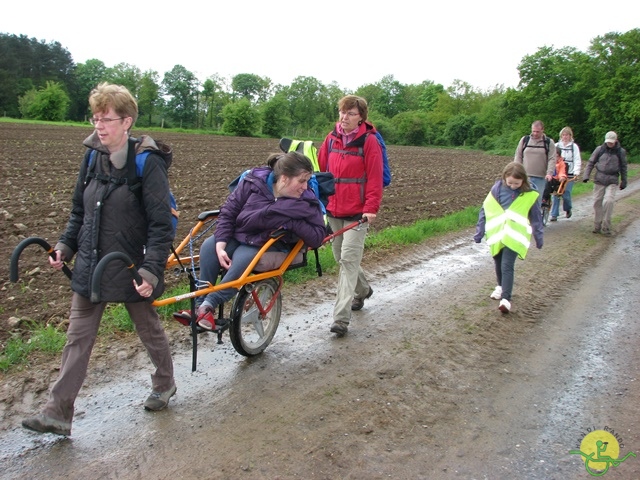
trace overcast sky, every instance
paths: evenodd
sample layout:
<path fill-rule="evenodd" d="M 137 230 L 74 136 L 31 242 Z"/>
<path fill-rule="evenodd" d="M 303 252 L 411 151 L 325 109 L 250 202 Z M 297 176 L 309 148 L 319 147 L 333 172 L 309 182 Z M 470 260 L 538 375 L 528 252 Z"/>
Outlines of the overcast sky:
<path fill-rule="evenodd" d="M 456 78 L 483 90 L 497 86 L 516 87 L 519 79 L 517 67 L 524 56 L 536 53 L 541 46 L 572 47 L 586 52 L 592 39 L 613 31 L 622 33 L 640 26 L 640 3 L 636 0 L 611 0 L 601 3 L 572 0 L 513 1 L 509 0 L 422 2 L 418 0 L 320 1 L 268 0 L 203 1 L 185 0 L 173 2 L 142 0 L 91 2 L 77 0 L 6 2 L 0 15 L 0 32 L 25 36 L 48 42 L 57 41 L 69 51 L 77 64 L 95 58 L 110 67 L 122 62 L 137 66 L 143 71 L 154 70 L 162 76 L 179 63 L 202 81 L 214 74 L 229 78 L 240 73 L 251 73 L 288 86 L 297 76 L 312 76 L 326 85 L 334 81 L 342 88 L 353 90 L 391 75 L 402 84 L 416 84 L 430 80 L 448 87 Z"/>

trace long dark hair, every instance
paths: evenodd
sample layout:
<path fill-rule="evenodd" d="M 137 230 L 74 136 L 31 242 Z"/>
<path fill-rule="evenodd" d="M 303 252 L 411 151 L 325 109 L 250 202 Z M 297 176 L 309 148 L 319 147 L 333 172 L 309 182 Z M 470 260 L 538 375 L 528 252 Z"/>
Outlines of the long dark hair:
<path fill-rule="evenodd" d="M 306 172 L 312 174 L 313 172 L 313 167 L 310 160 L 304 155 L 298 152 L 292 151 L 294 152 L 282 153 L 275 153 L 270 155 L 267 160 L 267 164 L 273 171 L 276 182 L 280 177 L 282 175 L 292 178 Z"/>

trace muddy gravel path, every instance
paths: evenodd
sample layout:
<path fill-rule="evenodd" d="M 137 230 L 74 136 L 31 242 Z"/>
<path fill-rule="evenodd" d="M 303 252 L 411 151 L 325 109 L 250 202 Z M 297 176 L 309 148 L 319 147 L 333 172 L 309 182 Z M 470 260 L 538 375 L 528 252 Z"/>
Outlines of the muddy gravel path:
<path fill-rule="evenodd" d="M 589 429 L 615 428 L 622 441 L 621 453 L 640 452 L 638 363 L 640 235 L 640 184 L 634 182 L 617 198 L 615 236 L 609 238 L 592 234 L 590 195 L 576 201 L 573 218 L 552 223 L 545 232 L 545 247 L 517 264 L 512 314 L 504 316 L 488 296 L 494 286 L 493 266 L 485 244 L 472 244 L 470 231 L 426 243 L 393 256 L 393 261 L 367 261 L 376 294 L 355 314 L 349 334 L 340 340 L 328 333 L 335 280 L 325 276 L 302 287 L 287 287 L 281 325 L 273 342 L 261 357 L 247 360 L 236 353 L 228 340 L 218 346 L 213 336 L 201 337 L 198 370 L 192 374 L 190 344 L 186 330 L 172 325 L 169 331 L 174 347 L 178 393 L 165 412 L 146 413 L 141 406 L 150 386 L 148 361 L 135 340 L 98 351 L 76 406 L 78 413 L 70 439 L 32 433 L 20 428 L 20 419 L 41 405 L 55 370 L 8 378 L 3 387 L 3 428 L 0 434 L 1 478 L 236 479 L 316 478 L 325 479 L 440 478 L 481 479 L 590 479 L 579 456 L 570 454 Z M 640 478 L 640 459 L 631 458 L 608 471 L 606 478 Z"/>

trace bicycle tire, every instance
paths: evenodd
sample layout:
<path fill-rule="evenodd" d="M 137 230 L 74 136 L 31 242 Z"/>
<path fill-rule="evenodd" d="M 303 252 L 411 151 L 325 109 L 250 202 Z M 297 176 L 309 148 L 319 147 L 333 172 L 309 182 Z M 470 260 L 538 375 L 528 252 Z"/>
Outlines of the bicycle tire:
<path fill-rule="evenodd" d="M 235 349 L 239 354 L 249 357 L 257 355 L 263 352 L 273 339 L 279 324 L 281 312 L 282 301 L 278 279 L 270 278 L 256 283 L 243 286 L 239 292 L 233 305 L 231 323 L 229 330 L 230 339 Z M 262 314 L 254 298 L 257 298 L 260 305 L 263 309 L 270 309 Z M 273 304 L 269 307 L 273 300 Z"/>
<path fill-rule="evenodd" d="M 548 224 L 550 211 L 551 207 L 548 205 L 543 205 L 542 208 L 542 217 L 543 225 L 545 226 Z"/>

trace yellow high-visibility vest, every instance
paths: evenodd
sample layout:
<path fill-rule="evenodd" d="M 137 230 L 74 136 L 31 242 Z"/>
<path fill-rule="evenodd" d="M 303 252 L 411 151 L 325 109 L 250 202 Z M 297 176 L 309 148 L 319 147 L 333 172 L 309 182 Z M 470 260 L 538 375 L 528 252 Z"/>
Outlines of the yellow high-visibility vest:
<path fill-rule="evenodd" d="M 539 195 L 535 190 L 520 194 L 505 211 L 500 204 L 490 192 L 483 203 L 486 218 L 485 233 L 487 243 L 490 247 L 491 256 L 497 255 L 503 247 L 507 247 L 516 252 L 521 259 L 525 258 L 531 242 L 532 229 L 528 217 L 530 209 L 535 203 Z"/>

